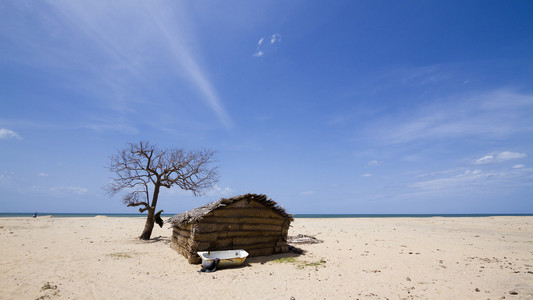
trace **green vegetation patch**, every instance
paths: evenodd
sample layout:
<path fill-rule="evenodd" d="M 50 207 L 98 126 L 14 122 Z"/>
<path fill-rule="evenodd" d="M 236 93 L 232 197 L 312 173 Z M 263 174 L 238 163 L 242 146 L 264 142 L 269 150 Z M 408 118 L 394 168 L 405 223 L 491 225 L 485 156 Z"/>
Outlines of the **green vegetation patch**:
<path fill-rule="evenodd" d="M 323 258 L 317 261 L 313 261 L 297 260 L 296 257 L 283 257 L 285 258 L 280 258 L 273 261 L 275 263 L 290 263 L 295 264 L 298 269 L 303 269 L 307 267 L 313 267 L 317 268 L 320 266 L 325 266 L 326 262 L 327 261 Z"/>
<path fill-rule="evenodd" d="M 309 266 L 312 267 L 316 267 L 321 266 L 326 264 L 326 260 L 322 258 L 322 259 L 319 260 L 314 262 L 305 262 L 307 261 L 302 262 L 303 264 L 302 268 L 305 267 Z"/>
<path fill-rule="evenodd" d="M 297 262 L 296 257 L 282 257 L 284 258 L 280 258 L 273 261 L 275 263 L 295 263 Z"/>

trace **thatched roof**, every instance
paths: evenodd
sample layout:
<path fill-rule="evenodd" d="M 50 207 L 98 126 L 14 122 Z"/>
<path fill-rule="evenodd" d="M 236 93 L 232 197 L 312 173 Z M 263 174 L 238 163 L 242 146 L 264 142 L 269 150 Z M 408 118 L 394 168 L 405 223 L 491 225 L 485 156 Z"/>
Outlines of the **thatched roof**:
<path fill-rule="evenodd" d="M 250 194 L 242 195 L 230 198 L 225 198 L 191 210 L 176 215 L 170 218 L 168 222 L 174 225 L 180 225 L 198 221 L 211 212 L 215 210 L 241 200 L 254 200 L 264 205 L 288 220 L 293 221 L 293 218 L 291 214 L 286 213 L 285 209 L 278 205 L 275 201 L 268 199 L 266 195 Z"/>

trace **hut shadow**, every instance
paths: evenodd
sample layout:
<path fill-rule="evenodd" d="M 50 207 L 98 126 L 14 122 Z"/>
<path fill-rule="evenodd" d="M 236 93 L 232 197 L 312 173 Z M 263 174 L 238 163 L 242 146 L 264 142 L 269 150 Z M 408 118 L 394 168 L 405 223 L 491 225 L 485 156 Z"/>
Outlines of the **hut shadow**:
<path fill-rule="evenodd" d="M 217 272 L 229 270 L 237 270 L 255 266 L 264 264 L 273 261 L 285 258 L 294 257 L 298 257 L 302 255 L 302 254 L 291 253 L 289 252 L 290 253 L 277 254 L 266 256 L 260 256 L 248 258 L 244 261 L 242 265 L 234 267 L 225 268 L 221 268 L 217 269 Z M 210 273 L 205 273 L 208 274 Z"/>
<path fill-rule="evenodd" d="M 243 267 L 250 267 L 257 264 L 264 264 L 273 261 L 279 260 L 284 258 L 299 257 L 305 254 L 305 252 L 299 253 L 288 252 L 288 253 L 270 255 L 268 256 L 261 256 L 253 257 L 249 258 L 244 262 Z"/>
<path fill-rule="evenodd" d="M 291 252 L 279 254 L 275 254 L 266 256 L 259 256 L 247 258 L 242 265 L 236 267 L 226 268 L 221 268 L 216 271 L 223 271 L 227 269 L 231 269 L 235 270 L 251 267 L 258 264 L 262 265 L 269 262 L 279 260 L 285 258 L 298 257 L 305 254 L 307 251 L 297 248 L 296 249 L 297 253 Z"/>

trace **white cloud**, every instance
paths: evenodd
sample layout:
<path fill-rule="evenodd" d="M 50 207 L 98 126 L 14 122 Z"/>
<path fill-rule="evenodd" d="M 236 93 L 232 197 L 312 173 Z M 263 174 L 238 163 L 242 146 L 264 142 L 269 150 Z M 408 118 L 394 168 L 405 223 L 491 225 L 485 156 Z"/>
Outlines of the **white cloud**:
<path fill-rule="evenodd" d="M 379 165 L 379 162 L 376 160 L 371 160 L 373 161 L 369 161 L 367 165 L 371 166 L 375 166 Z"/>
<path fill-rule="evenodd" d="M 373 175 L 369 173 L 365 173 L 367 174 L 363 174 L 362 177 L 370 177 Z"/>
<path fill-rule="evenodd" d="M 476 175 L 482 173 L 482 171 L 478 169 L 477 169 L 473 171 L 469 170 L 467 170 L 462 174 L 457 175 L 456 177 L 466 176 L 471 175 Z"/>
<path fill-rule="evenodd" d="M 42 172 L 37 175 L 40 177 L 47 177 L 50 175 L 44 172 Z"/>
<path fill-rule="evenodd" d="M 523 158 L 527 156 L 525 153 L 520 153 L 508 151 L 502 151 L 504 152 L 495 153 L 488 155 L 485 156 L 480 158 L 475 161 L 475 164 L 482 164 L 497 163 L 506 161 L 511 160 L 519 159 Z"/>
<path fill-rule="evenodd" d="M 481 164 L 493 162 L 494 158 L 494 156 L 490 155 L 486 155 L 488 156 L 485 156 L 476 160 L 476 164 Z"/>
<path fill-rule="evenodd" d="M 271 38 L 270 43 L 273 44 L 277 42 L 280 42 L 281 40 L 281 35 L 280 35 L 276 33 L 272 35 Z"/>
<path fill-rule="evenodd" d="M 214 185 L 211 190 L 207 191 L 206 194 L 208 196 L 227 197 L 231 196 L 234 192 L 230 187 L 227 187 L 223 188 L 217 185 Z"/>
<path fill-rule="evenodd" d="M 80 195 L 84 194 L 88 192 L 88 189 L 82 187 L 74 186 L 60 186 L 58 187 L 54 187 L 50 188 L 50 191 L 54 192 L 59 193 L 73 194 Z"/>
<path fill-rule="evenodd" d="M 526 157 L 527 155 L 523 153 L 519 153 L 507 151 L 505 151 L 498 154 L 497 153 L 496 159 L 501 160 L 520 159 Z"/>
<path fill-rule="evenodd" d="M 3 128 L 0 128 L 0 139 L 10 139 L 15 138 L 13 139 L 18 139 L 20 140 L 21 138 L 17 133 L 11 130 Z"/>
<path fill-rule="evenodd" d="M 255 57 L 262 57 L 268 54 L 275 52 L 278 48 L 280 43 L 281 43 L 281 35 L 277 33 L 275 33 L 268 37 L 261 37 L 258 42 L 256 50 L 253 55 Z M 270 39 L 268 40 L 270 41 L 265 43 L 265 39 Z"/>
<path fill-rule="evenodd" d="M 518 165 L 514 165 L 513 168 L 516 169 L 521 169 L 525 167 L 525 165 L 523 164 L 516 164 Z"/>

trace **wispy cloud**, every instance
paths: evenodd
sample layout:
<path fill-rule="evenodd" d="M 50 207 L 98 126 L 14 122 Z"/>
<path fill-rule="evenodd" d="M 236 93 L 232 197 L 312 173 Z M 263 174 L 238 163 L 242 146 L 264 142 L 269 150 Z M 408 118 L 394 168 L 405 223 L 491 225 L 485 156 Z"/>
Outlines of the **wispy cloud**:
<path fill-rule="evenodd" d="M 22 139 L 17 133 L 9 129 L 1 128 L 0 129 L 0 139 L 18 139 L 18 140 Z"/>
<path fill-rule="evenodd" d="M 474 189 L 480 191 L 479 187 L 481 186 L 499 189 L 517 185 L 533 185 L 532 175 L 531 170 L 522 169 L 520 170 L 491 170 L 487 171 L 477 170 L 466 170 L 465 172 L 455 175 L 435 179 L 416 182 L 408 187 L 426 190 L 440 191 L 445 190 L 452 191 L 462 189 Z"/>
<path fill-rule="evenodd" d="M 54 187 L 50 188 L 50 191 L 54 193 L 61 194 L 72 194 L 79 195 L 86 194 L 88 191 L 88 189 L 82 187 L 76 186 L 60 186 L 58 187 Z"/>
<path fill-rule="evenodd" d="M 169 14 L 167 8 L 163 6 L 155 7 L 151 2 L 148 6 L 152 13 L 153 19 L 163 34 L 169 46 L 171 51 L 174 55 L 176 62 L 188 71 L 193 83 L 202 93 L 205 99 L 211 108 L 217 115 L 219 119 L 227 128 L 231 127 L 231 121 L 222 104 L 212 84 L 207 78 L 206 71 L 202 69 L 196 58 L 193 55 L 191 49 L 187 46 L 188 42 L 187 35 L 179 30 L 180 27 L 174 21 L 177 17 Z"/>
<path fill-rule="evenodd" d="M 273 44 L 281 42 L 281 35 L 276 33 L 272 35 L 270 39 L 270 44 Z"/>
<path fill-rule="evenodd" d="M 360 176 L 365 177 L 370 177 L 373 175 L 369 173 L 366 173 Z"/>
<path fill-rule="evenodd" d="M 231 196 L 234 192 L 234 190 L 229 187 L 224 187 L 224 188 L 217 185 L 214 185 L 210 190 L 206 192 L 206 195 L 209 196 L 223 197 L 227 197 Z"/>
<path fill-rule="evenodd" d="M 92 86 L 91 93 L 97 93 L 96 101 L 101 105 L 112 108 L 116 113 L 133 118 L 131 110 L 134 103 L 158 104 L 168 107 L 176 102 L 176 95 L 165 95 L 166 97 L 152 97 L 136 92 L 144 86 L 156 90 L 169 90 L 159 86 L 161 76 L 180 84 L 185 88 L 191 87 L 191 91 L 197 94 L 201 104 L 206 106 L 227 129 L 231 128 L 232 120 L 227 112 L 209 75 L 208 68 L 202 65 L 201 51 L 197 51 L 198 45 L 195 41 L 194 24 L 187 17 L 186 8 L 181 3 L 164 1 L 155 3 L 143 1 L 86 2 L 60 1 L 47 2 L 53 9 L 48 11 L 53 21 L 42 21 L 43 32 L 47 32 L 53 43 L 48 40 L 42 43 L 58 57 L 62 56 L 76 68 L 84 71 L 86 76 L 79 84 L 90 81 Z M 93 89 L 96 82 L 107 89 Z M 42 5 L 33 9 L 34 11 L 45 9 Z M 55 49 L 51 50 L 57 42 L 62 44 Z M 78 48 L 78 44 L 84 44 L 84 48 Z M 190 101 L 191 97 L 179 101 Z M 185 79 L 189 84 L 181 84 Z M 94 126 L 102 128 L 107 126 Z"/>
<path fill-rule="evenodd" d="M 262 37 L 259 40 L 257 44 L 256 50 L 253 56 L 258 57 L 262 57 L 266 54 L 274 52 L 278 49 L 281 42 L 281 35 L 277 33 L 275 33 L 270 36 Z"/>
<path fill-rule="evenodd" d="M 504 162 L 510 160 L 514 160 L 523 158 L 527 156 L 525 153 L 520 153 L 508 151 L 502 151 L 504 152 L 495 153 L 481 157 L 475 161 L 475 164 L 484 164 L 495 163 Z"/>
<path fill-rule="evenodd" d="M 378 166 L 379 164 L 380 163 L 376 160 L 371 160 L 373 161 L 369 161 L 367 165 L 372 166 Z"/>
<path fill-rule="evenodd" d="M 442 82 L 450 78 L 451 75 L 449 70 L 442 66 L 436 65 L 430 65 L 416 68 L 402 69 L 396 69 L 391 71 L 387 76 L 398 78 L 400 79 L 399 84 L 406 86 L 421 86 L 429 84 L 434 84 Z"/>
<path fill-rule="evenodd" d="M 124 133 L 129 134 L 137 134 L 138 131 L 134 124 L 131 123 L 128 119 L 123 116 L 114 117 L 102 116 L 97 116 L 93 117 L 89 117 L 90 120 L 86 123 L 80 124 L 81 128 L 85 128 L 90 129 L 96 131 L 112 131 Z"/>
<path fill-rule="evenodd" d="M 519 93 L 509 90 L 498 90 L 489 92 L 451 97 L 436 104 L 421 106 L 404 114 L 398 114 L 392 119 L 384 119 L 380 122 L 371 124 L 373 135 L 380 138 L 383 142 L 395 144 L 427 139 L 461 138 L 465 137 L 498 138 L 505 137 L 519 133 L 533 133 L 533 123 L 530 116 L 533 111 L 533 95 Z"/>

